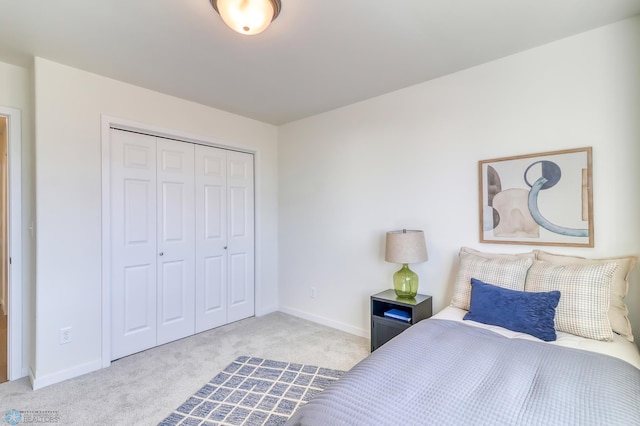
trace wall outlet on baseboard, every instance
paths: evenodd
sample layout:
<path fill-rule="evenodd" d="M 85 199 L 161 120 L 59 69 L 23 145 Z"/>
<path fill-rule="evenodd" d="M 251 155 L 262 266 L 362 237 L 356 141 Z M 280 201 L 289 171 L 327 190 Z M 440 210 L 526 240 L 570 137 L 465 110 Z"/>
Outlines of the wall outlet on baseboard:
<path fill-rule="evenodd" d="M 310 296 L 311 298 L 315 298 L 316 296 L 316 287 L 311 287 L 310 290 Z"/>
<path fill-rule="evenodd" d="M 72 342 L 72 327 L 65 327 L 60 329 L 60 344 L 66 344 Z"/>

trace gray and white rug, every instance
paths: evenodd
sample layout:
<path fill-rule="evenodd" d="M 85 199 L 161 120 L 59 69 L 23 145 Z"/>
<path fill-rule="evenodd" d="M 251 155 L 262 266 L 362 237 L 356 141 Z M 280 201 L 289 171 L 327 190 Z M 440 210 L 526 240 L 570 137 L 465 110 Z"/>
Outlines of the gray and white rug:
<path fill-rule="evenodd" d="M 160 423 L 159 426 L 186 425 L 190 426 L 203 425 L 209 426 L 228 425 L 267 426 L 283 425 L 295 410 L 340 377 L 345 372 L 320 367 L 242 356 L 234 361 Z"/>

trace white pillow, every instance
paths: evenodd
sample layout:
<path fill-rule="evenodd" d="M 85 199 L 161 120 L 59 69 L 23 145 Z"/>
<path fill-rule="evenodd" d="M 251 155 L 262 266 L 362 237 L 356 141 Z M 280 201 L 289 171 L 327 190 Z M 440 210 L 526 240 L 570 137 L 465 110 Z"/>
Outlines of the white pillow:
<path fill-rule="evenodd" d="M 610 299 L 610 284 L 617 266 L 615 262 L 596 264 L 580 264 L 560 265 L 542 261 L 536 261 L 529 270 L 526 279 L 525 291 L 532 292 L 544 292 L 558 290 L 562 293 L 556 310 L 555 325 L 557 330 L 597 340 L 612 340 L 613 336 L 608 314 Z"/>
<path fill-rule="evenodd" d="M 608 314 L 610 324 L 613 331 L 633 342 L 634 340 L 630 323 L 628 319 L 628 309 L 624 302 L 626 296 L 628 291 L 628 278 L 638 259 L 634 256 L 599 259 L 588 259 L 580 257 L 567 256 L 554 254 L 542 251 L 535 251 L 537 259 L 563 265 L 574 264 L 598 264 L 614 262 L 618 265 L 612 279 L 610 289 L 610 303 Z"/>
<path fill-rule="evenodd" d="M 541 252 L 537 251 L 533 251 L 529 252 L 512 254 L 483 252 L 467 247 L 462 247 L 460 250 L 460 254 L 464 253 L 468 254 L 472 254 L 481 257 L 489 259 L 508 259 L 513 260 L 525 258 L 536 259 L 536 254 Z"/>
<path fill-rule="evenodd" d="M 487 257 L 469 252 L 470 249 L 462 248 L 459 254 L 459 266 L 451 305 L 461 309 L 469 310 L 471 287 L 471 277 L 493 285 L 513 290 L 524 291 L 527 271 L 533 262 L 532 255 L 494 255 L 486 254 Z"/>

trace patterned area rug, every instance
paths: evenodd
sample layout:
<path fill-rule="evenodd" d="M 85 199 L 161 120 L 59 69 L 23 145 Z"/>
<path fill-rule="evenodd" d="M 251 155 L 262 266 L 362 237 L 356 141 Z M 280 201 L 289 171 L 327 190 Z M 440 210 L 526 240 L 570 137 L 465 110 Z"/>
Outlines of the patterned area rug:
<path fill-rule="evenodd" d="M 241 356 L 234 361 L 160 423 L 159 426 L 187 425 L 191 426 L 200 425 L 235 425 L 266 426 L 283 425 L 295 410 L 340 377 L 345 372 L 313 366 L 276 361 L 253 357 Z"/>

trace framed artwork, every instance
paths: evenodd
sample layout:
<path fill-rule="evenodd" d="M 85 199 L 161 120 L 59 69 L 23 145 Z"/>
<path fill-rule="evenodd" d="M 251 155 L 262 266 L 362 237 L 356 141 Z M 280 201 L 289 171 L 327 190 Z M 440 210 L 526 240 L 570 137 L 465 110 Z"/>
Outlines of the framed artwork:
<path fill-rule="evenodd" d="M 594 247 L 592 185 L 592 148 L 583 148 L 516 156 L 479 161 L 480 223 L 480 242 L 487 243 Z"/>

